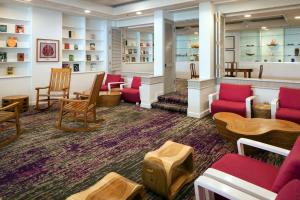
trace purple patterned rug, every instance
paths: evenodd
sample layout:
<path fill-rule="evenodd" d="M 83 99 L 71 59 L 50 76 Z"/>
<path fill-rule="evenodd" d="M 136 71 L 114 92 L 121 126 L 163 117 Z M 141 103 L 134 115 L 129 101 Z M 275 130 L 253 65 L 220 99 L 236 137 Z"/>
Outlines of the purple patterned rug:
<path fill-rule="evenodd" d="M 55 110 L 37 113 L 31 112 L 22 117 L 22 126 L 24 133 L 17 141 L 0 149 L 0 196 L 3 200 L 10 199 L 63 199 L 94 184 L 109 172 L 114 171 L 142 185 L 141 174 L 141 164 L 145 153 L 158 148 L 167 140 L 171 140 L 191 146 L 195 149 L 195 159 L 196 175 L 198 176 L 224 154 L 233 151 L 233 146 L 225 141 L 219 136 L 211 118 L 197 119 L 187 117 L 181 114 L 157 110 L 142 109 L 134 105 L 124 103 L 117 107 L 111 108 L 99 108 L 96 116 L 106 118 L 95 132 L 77 133 L 66 133 L 56 129 L 54 125 L 57 114 Z M 193 183 L 190 183 L 179 192 L 176 199 L 194 199 Z M 162 198 L 147 190 L 147 199 L 158 200 Z M 14 129 L 3 131 L 0 126 L 1 135 L 14 133 Z"/>

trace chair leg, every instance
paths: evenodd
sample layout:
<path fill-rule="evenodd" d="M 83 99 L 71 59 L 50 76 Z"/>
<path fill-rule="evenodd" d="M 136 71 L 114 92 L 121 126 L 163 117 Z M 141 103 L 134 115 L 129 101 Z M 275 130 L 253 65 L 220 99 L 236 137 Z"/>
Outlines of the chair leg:
<path fill-rule="evenodd" d="M 39 110 L 39 90 L 37 90 L 36 103 L 36 109 Z"/>
<path fill-rule="evenodd" d="M 96 106 L 93 111 L 93 114 L 94 122 L 96 122 Z"/>
<path fill-rule="evenodd" d="M 64 105 L 62 101 L 61 106 L 61 108 L 60 109 L 58 121 L 57 125 L 60 129 L 61 127 L 62 121 L 63 111 L 63 107 Z"/>
<path fill-rule="evenodd" d="M 87 117 L 88 117 L 87 113 L 88 112 L 84 113 L 84 127 L 87 128 L 88 126 L 87 121 Z"/>
<path fill-rule="evenodd" d="M 20 126 L 20 121 L 19 112 L 17 112 L 16 115 L 16 129 L 17 135 L 20 135 L 21 131 Z"/>
<path fill-rule="evenodd" d="M 47 98 L 48 104 L 48 108 L 50 108 L 50 97 L 48 95 L 48 100 Z"/>

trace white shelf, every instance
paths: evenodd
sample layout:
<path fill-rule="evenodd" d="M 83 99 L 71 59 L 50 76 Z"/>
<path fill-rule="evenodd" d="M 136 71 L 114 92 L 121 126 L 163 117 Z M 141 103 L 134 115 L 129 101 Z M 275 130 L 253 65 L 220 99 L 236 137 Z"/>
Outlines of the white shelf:
<path fill-rule="evenodd" d="M 72 63 L 85 62 L 84 60 L 79 60 L 75 61 L 61 61 L 64 63 Z"/>
<path fill-rule="evenodd" d="M 4 32 L 0 32 L 0 35 L 16 35 L 20 36 L 18 35 L 23 36 L 29 36 L 32 34 L 26 33 L 18 33 Z"/>
<path fill-rule="evenodd" d="M 31 20 L 27 19 L 20 19 L 12 18 L 0 17 L 0 20 L 5 20 L 18 21 L 27 22 L 31 22 Z"/>
<path fill-rule="evenodd" d="M 0 62 L 0 64 L 5 64 L 18 63 L 29 63 L 32 61 L 27 60 L 23 61 L 19 61 L 15 60 L 16 61 L 11 60 L 11 61 L 4 62 Z"/>
<path fill-rule="evenodd" d="M 91 61 L 86 61 L 87 63 L 100 62 L 105 62 L 102 60 L 94 60 L 96 61 L 93 60 Z"/>
<path fill-rule="evenodd" d="M 0 76 L 0 79 L 6 79 L 21 78 L 27 78 L 32 76 L 30 75 L 7 75 L 3 76 Z"/>
<path fill-rule="evenodd" d="M 103 42 L 103 40 L 95 39 L 86 39 L 86 41 L 90 41 L 99 42 Z"/>
<path fill-rule="evenodd" d="M 29 47 L 0 47 L 0 49 L 32 49 Z"/>
<path fill-rule="evenodd" d="M 96 71 L 83 71 L 79 72 L 81 71 L 77 72 L 72 72 L 72 74 L 83 74 L 92 73 L 96 73 L 103 72 L 98 70 Z"/>
<path fill-rule="evenodd" d="M 89 31 L 98 31 L 96 32 L 105 31 L 101 29 L 87 27 L 86 30 Z"/>
<path fill-rule="evenodd" d="M 83 27 L 79 27 L 66 25 L 63 25 L 63 28 L 66 29 L 80 29 L 78 30 L 83 29 L 85 28 Z"/>
<path fill-rule="evenodd" d="M 102 50 L 85 50 L 88 52 L 105 52 Z"/>
<path fill-rule="evenodd" d="M 79 50 L 71 49 L 61 49 L 64 51 L 86 51 L 83 49 L 77 49 Z"/>
<path fill-rule="evenodd" d="M 84 40 L 84 38 L 68 38 L 64 37 L 61 39 L 66 40 Z"/>

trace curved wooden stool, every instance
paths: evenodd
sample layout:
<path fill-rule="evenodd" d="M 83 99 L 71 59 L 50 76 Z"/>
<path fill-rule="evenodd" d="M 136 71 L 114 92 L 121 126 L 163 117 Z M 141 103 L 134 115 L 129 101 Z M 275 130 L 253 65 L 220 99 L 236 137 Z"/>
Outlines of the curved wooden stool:
<path fill-rule="evenodd" d="M 74 194 L 67 198 L 67 200 L 144 200 L 144 196 L 145 196 L 143 188 L 143 186 L 133 182 L 126 178 L 114 172 L 112 172 L 108 174 L 94 185 L 87 189 L 81 192 Z"/>
<path fill-rule="evenodd" d="M 157 150 L 150 152 L 146 154 L 143 162 L 142 175 L 144 185 L 156 193 L 161 195 L 168 199 L 173 199 L 176 195 L 179 190 L 187 183 L 193 180 L 194 176 L 194 172 L 193 157 L 194 152 L 193 148 L 188 146 L 177 143 L 171 141 L 167 141 L 166 143 Z"/>

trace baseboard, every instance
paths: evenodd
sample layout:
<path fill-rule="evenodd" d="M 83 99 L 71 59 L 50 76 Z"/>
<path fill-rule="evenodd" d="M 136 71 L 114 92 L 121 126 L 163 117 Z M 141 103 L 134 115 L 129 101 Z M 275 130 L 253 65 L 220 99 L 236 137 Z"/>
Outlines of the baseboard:
<path fill-rule="evenodd" d="M 199 118 L 200 119 L 208 115 L 209 115 L 209 110 L 208 109 L 204 111 L 200 113 L 199 113 L 188 111 L 187 115 L 188 117 Z"/>
<path fill-rule="evenodd" d="M 141 102 L 140 107 L 150 109 L 152 108 L 151 104 Z"/>

